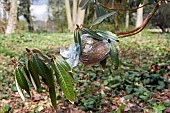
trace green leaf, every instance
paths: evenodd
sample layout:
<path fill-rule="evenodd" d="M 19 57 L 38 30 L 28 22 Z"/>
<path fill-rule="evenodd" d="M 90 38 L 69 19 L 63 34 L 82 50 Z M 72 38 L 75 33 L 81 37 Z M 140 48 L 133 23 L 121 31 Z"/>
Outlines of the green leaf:
<path fill-rule="evenodd" d="M 30 92 L 29 87 L 27 81 L 24 76 L 24 75 L 21 70 L 17 67 L 15 70 L 15 76 L 19 86 L 22 88 L 20 89 L 24 89 L 30 96 Z"/>
<path fill-rule="evenodd" d="M 43 78 L 44 82 L 47 86 L 51 86 L 51 79 L 53 79 L 49 77 L 50 71 L 50 70 L 46 65 L 45 63 L 41 61 L 37 55 L 33 55 L 32 58 L 33 64 L 35 67 L 36 72 Z"/>
<path fill-rule="evenodd" d="M 57 107 L 56 104 L 56 94 L 54 81 L 53 76 L 53 71 L 51 67 L 49 77 L 52 78 L 51 81 L 51 86 L 49 87 L 49 91 L 51 102 L 55 109 Z"/>
<path fill-rule="evenodd" d="M 10 113 L 10 110 L 11 108 L 9 104 L 5 104 L 5 105 L 4 107 L 3 105 L 2 112 L 0 108 L 0 112 L 5 113 Z"/>
<path fill-rule="evenodd" d="M 15 77 L 15 81 L 17 90 L 22 100 L 25 101 L 25 98 L 21 89 L 17 81 L 16 76 Z"/>
<path fill-rule="evenodd" d="M 53 68 L 57 76 L 58 71 L 57 73 L 57 69 L 55 65 L 54 66 L 54 62 L 53 64 L 50 59 L 41 53 L 39 50 L 35 49 L 31 51 L 33 51 L 38 52 L 41 57 Z"/>
<path fill-rule="evenodd" d="M 124 96 L 125 99 L 128 100 L 132 99 L 133 97 L 133 95 L 131 94 L 129 95 Z"/>
<path fill-rule="evenodd" d="M 162 113 L 164 109 L 165 111 L 166 107 L 162 104 L 158 104 L 160 105 L 156 105 L 152 108 L 155 110 L 155 113 Z"/>
<path fill-rule="evenodd" d="M 69 65 L 62 57 L 58 56 L 56 56 L 56 59 L 59 64 L 67 71 L 71 71 L 71 67 Z"/>
<path fill-rule="evenodd" d="M 106 68 L 106 64 L 107 58 L 106 58 L 100 62 L 100 64 L 102 68 L 103 72 Z"/>
<path fill-rule="evenodd" d="M 75 50 L 79 52 L 80 55 L 81 45 L 81 39 L 79 31 L 80 30 L 76 28 L 74 32 L 74 39 L 75 43 L 78 43 L 80 47 L 79 50 Z"/>
<path fill-rule="evenodd" d="M 56 76 L 58 83 L 67 99 L 71 101 L 72 102 L 76 101 L 75 100 L 75 97 L 74 88 L 71 80 L 70 79 L 68 74 L 64 68 L 65 67 L 63 67 L 58 63 L 60 62 L 55 62 L 55 64 L 57 68 L 59 74 L 60 75 Z"/>
<path fill-rule="evenodd" d="M 115 66 L 115 69 L 117 69 L 119 65 L 119 54 L 117 49 L 114 44 L 115 43 L 110 43 L 110 55 L 111 59 L 113 62 Z"/>
<path fill-rule="evenodd" d="M 122 104 L 116 109 L 116 113 L 122 113 L 123 107 L 124 109 L 124 104 Z"/>
<path fill-rule="evenodd" d="M 98 4 L 96 7 L 96 13 L 97 17 L 100 17 L 106 14 L 105 10 L 104 9 L 101 5 Z"/>
<path fill-rule="evenodd" d="M 58 56 L 56 56 L 56 59 L 59 64 L 67 71 L 65 72 L 69 72 L 67 73 L 71 76 L 69 76 L 72 82 L 75 81 L 73 79 L 72 70 L 70 66 L 62 57 Z"/>
<path fill-rule="evenodd" d="M 119 41 L 118 40 L 117 36 L 113 33 L 109 31 L 101 30 L 96 30 L 96 32 L 100 34 L 100 35 L 106 39 L 112 38 L 111 39 L 115 40 Z"/>
<path fill-rule="evenodd" d="M 32 61 L 30 60 L 28 60 L 28 69 L 31 74 L 32 77 L 36 85 L 37 89 L 36 90 L 38 89 L 38 91 L 41 87 L 40 80 L 38 74 L 35 69 L 35 66 L 34 66 Z"/>
<path fill-rule="evenodd" d="M 23 68 L 23 70 L 25 73 L 25 74 L 27 77 L 28 79 L 30 83 L 31 81 L 30 74 L 26 66 L 26 64 Z"/>
<path fill-rule="evenodd" d="M 86 9 L 87 6 L 90 0 L 81 0 L 80 5 L 79 3 L 79 7 L 81 7 L 81 9 Z"/>
<path fill-rule="evenodd" d="M 104 38 L 96 33 L 96 32 L 90 29 L 86 28 L 82 27 L 84 28 L 80 28 L 83 29 L 81 30 L 89 34 L 95 39 L 100 40 L 104 40 Z"/>
<path fill-rule="evenodd" d="M 134 89 L 132 85 L 128 86 L 126 86 L 126 91 L 129 95 L 133 90 Z"/>
<path fill-rule="evenodd" d="M 100 23 L 105 19 L 117 13 L 117 12 L 114 11 L 114 12 L 109 13 L 99 17 L 93 21 L 91 25 L 93 26 Z"/>
<path fill-rule="evenodd" d="M 121 85 L 121 83 L 118 83 L 110 85 L 111 88 L 116 88 Z"/>

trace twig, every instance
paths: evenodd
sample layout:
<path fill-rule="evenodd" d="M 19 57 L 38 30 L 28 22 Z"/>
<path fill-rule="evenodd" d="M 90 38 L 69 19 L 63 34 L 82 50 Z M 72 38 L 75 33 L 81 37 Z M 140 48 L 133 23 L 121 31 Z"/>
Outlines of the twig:
<path fill-rule="evenodd" d="M 159 6 L 158 2 L 155 7 L 149 14 L 139 27 L 133 30 L 126 32 L 123 33 L 125 34 L 121 34 L 121 32 L 116 34 L 120 35 L 117 37 L 121 38 L 134 35 L 142 31 L 145 27 L 156 11 L 159 7 Z"/>
<path fill-rule="evenodd" d="M 132 11 L 133 11 L 146 6 L 150 4 L 151 3 L 147 3 L 139 7 L 131 8 L 124 9 L 122 8 L 110 8 L 106 6 L 102 5 L 104 4 L 98 4 L 100 5 L 104 8 L 105 8 L 109 10 L 120 11 L 129 11 L 127 10 Z"/>

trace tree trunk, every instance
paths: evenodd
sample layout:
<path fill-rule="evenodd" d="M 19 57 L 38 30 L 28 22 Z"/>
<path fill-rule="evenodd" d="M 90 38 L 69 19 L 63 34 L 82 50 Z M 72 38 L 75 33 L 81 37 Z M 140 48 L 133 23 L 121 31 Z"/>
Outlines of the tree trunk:
<path fill-rule="evenodd" d="M 85 9 L 81 9 L 81 7 L 78 7 L 78 10 L 76 24 L 78 25 L 82 25 L 84 22 L 85 13 Z"/>
<path fill-rule="evenodd" d="M 66 12 L 68 27 L 68 30 L 72 32 L 73 30 L 73 23 L 71 15 L 71 11 L 70 4 L 69 0 L 65 0 L 65 4 Z"/>
<path fill-rule="evenodd" d="M 120 19 L 120 12 L 117 12 L 114 16 L 114 30 L 115 32 L 119 31 Z M 119 2 L 115 1 L 113 3 L 114 7 L 118 9 L 122 7 L 119 6 L 121 6 Z"/>
<path fill-rule="evenodd" d="M 142 24 L 143 20 L 143 8 L 144 7 L 140 8 L 137 10 L 137 14 L 136 23 L 136 29 L 138 27 Z M 141 37 L 141 31 L 137 36 L 136 34 L 137 37 Z M 139 8 L 140 7 L 141 6 L 140 4 Z"/>
<path fill-rule="evenodd" d="M 0 20 L 4 19 L 3 18 L 4 13 L 3 6 L 2 2 L 4 1 L 0 0 Z"/>
<path fill-rule="evenodd" d="M 78 25 L 82 25 L 84 21 L 85 13 L 85 9 L 81 9 L 81 7 L 78 7 L 78 5 L 80 2 L 80 0 L 73 0 L 72 13 L 71 15 L 71 10 L 69 0 L 65 0 L 66 15 L 67 16 L 68 30 L 72 32 L 73 32 L 73 31 L 76 27 L 76 23 Z"/>
<path fill-rule="evenodd" d="M 27 6 L 26 10 L 27 10 L 25 15 L 24 13 L 24 16 L 28 24 L 28 29 L 31 33 L 34 29 L 33 22 L 30 11 L 30 0 L 27 0 L 27 5 L 25 6 Z"/>
<path fill-rule="evenodd" d="M 126 24 L 125 25 L 127 26 L 125 26 L 127 30 L 129 27 L 129 11 L 126 11 L 126 21 L 125 19 Z"/>
<path fill-rule="evenodd" d="M 17 20 L 17 6 L 18 0 L 12 0 L 11 3 L 10 12 L 8 20 L 7 28 L 5 32 L 6 35 L 9 35 L 15 32 L 16 28 Z"/>
<path fill-rule="evenodd" d="M 77 13 L 77 5 L 78 7 L 77 3 L 78 5 L 78 0 L 73 0 L 73 4 L 72 13 L 73 23 L 74 29 L 76 27 L 76 23 Z"/>

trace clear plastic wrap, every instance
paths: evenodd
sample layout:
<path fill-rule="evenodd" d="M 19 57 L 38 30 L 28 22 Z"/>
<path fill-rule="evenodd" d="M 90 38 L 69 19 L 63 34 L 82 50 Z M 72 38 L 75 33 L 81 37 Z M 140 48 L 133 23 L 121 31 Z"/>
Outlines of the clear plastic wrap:
<path fill-rule="evenodd" d="M 91 35 L 87 34 L 83 34 L 81 37 L 81 45 L 82 43 L 81 51 L 81 55 L 80 52 L 80 45 L 78 43 L 72 44 L 70 45 L 68 49 L 62 48 L 60 50 L 60 54 L 65 58 L 67 62 L 72 68 L 78 65 L 79 58 L 82 63 L 87 65 L 92 64 L 99 62 L 103 60 L 107 57 L 110 50 L 110 46 L 109 43 L 114 43 L 115 40 L 111 39 L 112 38 L 106 39 L 105 39 L 101 41 L 94 39 Z"/>
<path fill-rule="evenodd" d="M 68 49 L 62 48 L 60 50 L 60 54 L 65 58 L 66 58 L 67 63 L 71 66 L 69 67 L 73 67 L 72 68 L 76 66 L 77 66 L 79 59 L 79 53 L 81 52 L 78 51 L 80 47 L 79 44 L 75 43 L 76 44 L 71 44 Z"/>

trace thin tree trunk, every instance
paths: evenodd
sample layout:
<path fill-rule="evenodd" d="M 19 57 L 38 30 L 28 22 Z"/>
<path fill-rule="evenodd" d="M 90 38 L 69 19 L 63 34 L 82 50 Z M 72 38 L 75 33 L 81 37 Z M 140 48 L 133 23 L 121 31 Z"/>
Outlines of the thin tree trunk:
<path fill-rule="evenodd" d="M 73 0 L 73 4 L 72 13 L 73 23 L 74 29 L 76 25 L 77 12 L 77 8 L 78 6 L 77 3 L 78 5 L 78 0 Z"/>
<path fill-rule="evenodd" d="M 65 0 L 65 4 L 66 12 L 68 27 L 68 30 L 72 32 L 73 30 L 73 23 L 71 15 L 71 11 L 70 4 L 69 0 Z"/>
<path fill-rule="evenodd" d="M 78 11 L 76 23 L 78 25 L 82 25 L 84 22 L 85 13 L 85 9 L 81 9 L 81 7 L 78 7 Z"/>
<path fill-rule="evenodd" d="M 119 31 L 120 17 L 120 13 L 119 12 L 115 14 L 114 17 L 114 29 L 115 33 L 117 31 Z M 118 8 L 116 9 L 120 8 L 120 3 L 116 1 L 113 2 L 115 8 Z"/>
<path fill-rule="evenodd" d="M 32 32 L 34 30 L 33 21 L 31 16 L 30 7 L 30 0 L 28 0 L 27 7 L 27 18 L 28 20 L 27 21 L 29 25 L 28 26 L 29 31 Z"/>
<path fill-rule="evenodd" d="M 125 19 L 126 23 L 125 25 L 127 26 L 125 26 L 127 30 L 129 27 L 129 11 L 126 11 L 126 21 Z"/>
<path fill-rule="evenodd" d="M 8 20 L 7 28 L 5 32 L 6 35 L 9 35 L 15 32 L 16 28 L 17 20 L 17 4 L 18 0 L 12 0 L 11 3 L 10 12 Z"/>
<path fill-rule="evenodd" d="M 0 20 L 4 19 L 3 18 L 4 13 L 3 6 L 2 2 L 4 1 L 0 0 Z"/>
<path fill-rule="evenodd" d="M 137 10 L 136 26 L 136 28 L 140 26 L 142 24 L 143 20 L 143 8 L 140 8 Z M 138 35 L 135 36 L 140 37 L 141 37 L 141 31 Z M 139 6 L 140 7 L 142 5 Z"/>

